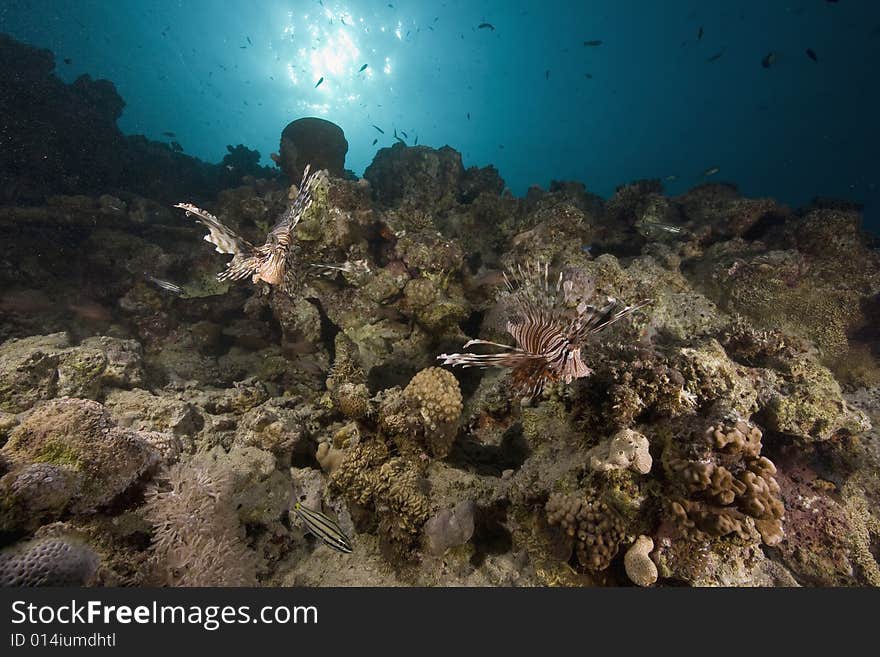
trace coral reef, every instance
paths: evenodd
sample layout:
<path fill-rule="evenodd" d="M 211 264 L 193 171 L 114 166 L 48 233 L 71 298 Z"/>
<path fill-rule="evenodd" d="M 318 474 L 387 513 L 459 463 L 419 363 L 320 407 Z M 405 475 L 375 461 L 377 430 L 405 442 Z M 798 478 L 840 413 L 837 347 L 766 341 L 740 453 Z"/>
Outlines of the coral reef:
<path fill-rule="evenodd" d="M 674 197 L 665 194 L 659 180 L 622 185 L 609 200 L 568 180 L 513 198 L 494 168 L 466 168 L 452 147 L 404 146 L 380 149 L 361 181 L 343 171 L 347 145 L 339 128 L 317 119 L 294 121 L 283 134 L 280 161 L 290 180 L 298 184 L 307 163 L 330 172 L 306 187 L 312 201 L 285 226 L 271 272 L 238 267 L 252 252 L 238 251 L 234 269 L 249 280 L 216 280 L 226 263 L 202 242 L 203 231 L 168 202 L 191 197 L 222 221 L 226 235 L 262 245 L 302 191 L 258 168 L 257 152 L 230 146 L 221 172 L 114 127 L 122 102 L 109 83 L 84 79 L 67 86 L 52 75 L 52 57 L 4 39 L 0 105 L 21 147 L 0 153 L 0 580 L 13 584 L 163 585 L 854 586 L 880 584 L 880 256 L 860 228 L 857 208 L 825 201 L 790 210 L 772 200 L 744 198 L 729 184 L 705 184 Z M 328 512 L 351 540 L 352 554 L 331 551 L 291 520 L 295 502 Z M 21 105 L 39 96 L 58 100 L 23 116 Z M 45 140 L 46 160 L 19 161 Z"/>

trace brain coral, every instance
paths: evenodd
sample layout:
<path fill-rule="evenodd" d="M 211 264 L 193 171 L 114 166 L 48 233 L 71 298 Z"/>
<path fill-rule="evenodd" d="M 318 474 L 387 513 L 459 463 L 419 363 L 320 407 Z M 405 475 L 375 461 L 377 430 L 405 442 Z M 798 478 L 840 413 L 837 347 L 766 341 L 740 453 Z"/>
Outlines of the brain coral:
<path fill-rule="evenodd" d="M 88 584 L 97 571 L 99 559 L 92 549 L 80 541 L 63 537 L 48 537 L 18 544 L 0 553 L 0 586 L 34 587 L 39 586 L 80 586 Z"/>

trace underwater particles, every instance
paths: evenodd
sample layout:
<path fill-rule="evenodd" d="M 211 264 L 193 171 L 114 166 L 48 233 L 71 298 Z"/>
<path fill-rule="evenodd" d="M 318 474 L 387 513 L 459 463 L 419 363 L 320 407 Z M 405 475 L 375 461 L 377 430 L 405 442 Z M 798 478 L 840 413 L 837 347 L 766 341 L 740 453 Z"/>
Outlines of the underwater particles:
<path fill-rule="evenodd" d="M 590 292 L 575 273 L 560 273 L 555 281 L 550 280 L 548 264 L 524 268 L 520 266 L 513 280 L 505 274 L 504 279 L 514 305 L 515 318 L 507 323 L 506 330 L 514 339 L 516 347 L 478 339 L 469 340 L 463 349 L 476 345 L 500 348 L 502 352 L 486 354 L 464 353 L 442 354 L 438 357 L 444 365 L 467 367 L 501 367 L 511 369 L 512 385 L 530 400 L 538 397 L 547 385 L 559 382 L 568 384 L 577 379 L 588 376 L 593 372 L 582 359 L 581 350 L 588 338 L 650 303 L 652 300 L 644 300 L 634 305 L 623 305 L 610 296 L 601 308 L 588 304 L 585 299 Z"/>
<path fill-rule="evenodd" d="M 337 523 L 332 520 L 324 513 L 306 508 L 301 503 L 297 502 L 294 507 L 295 513 L 302 521 L 306 527 L 307 531 L 324 542 L 329 547 L 340 552 L 347 553 L 353 552 L 350 540 Z"/>
<path fill-rule="evenodd" d="M 312 203 L 312 194 L 317 184 L 325 179 L 326 174 L 321 170 L 310 176 L 310 165 L 306 165 L 302 178 L 302 182 L 296 198 L 269 233 L 263 246 L 256 247 L 226 226 L 215 216 L 191 204 L 179 203 L 174 206 L 185 210 L 188 216 L 192 215 L 210 231 L 203 239 L 215 245 L 217 252 L 234 255 L 225 270 L 217 275 L 218 280 L 239 280 L 251 276 L 253 284 L 261 280 L 271 285 L 279 285 L 283 280 L 286 270 L 288 253 L 293 239 L 293 230 Z"/>

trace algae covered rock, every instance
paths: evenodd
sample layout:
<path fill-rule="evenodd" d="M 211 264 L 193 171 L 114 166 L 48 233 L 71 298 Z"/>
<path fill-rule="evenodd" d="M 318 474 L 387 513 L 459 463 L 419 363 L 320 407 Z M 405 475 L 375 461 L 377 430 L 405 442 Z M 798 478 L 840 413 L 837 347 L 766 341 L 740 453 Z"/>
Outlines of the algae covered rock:
<path fill-rule="evenodd" d="M 75 513 L 89 512 L 109 502 L 158 462 L 159 455 L 146 439 L 148 435 L 118 427 L 101 404 L 88 400 L 65 397 L 48 402 L 34 409 L 11 433 L 8 441 L 1 451 L 4 457 L 11 463 L 13 471 L 37 464 L 44 464 L 57 468 L 52 476 L 65 483 L 63 496 L 69 496 L 69 510 Z M 13 505 L 19 507 L 27 502 L 30 494 L 20 499 L 15 496 L 15 485 L 12 486 Z M 59 506 L 60 498 L 52 506 Z"/>
<path fill-rule="evenodd" d="M 143 380 L 140 345 L 135 341 L 103 336 L 90 337 L 74 347 L 66 332 L 8 341 L 0 346 L 0 410 L 15 412 L 26 410 L 39 401 L 64 395 L 100 399 L 105 388 L 124 388 L 140 384 Z"/>

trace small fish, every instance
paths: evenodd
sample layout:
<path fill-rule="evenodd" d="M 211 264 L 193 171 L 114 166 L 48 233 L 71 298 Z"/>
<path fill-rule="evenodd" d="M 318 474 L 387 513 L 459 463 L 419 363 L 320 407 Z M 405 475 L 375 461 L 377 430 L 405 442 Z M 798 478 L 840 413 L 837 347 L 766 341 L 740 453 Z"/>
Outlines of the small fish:
<path fill-rule="evenodd" d="M 585 78 L 589 79 L 593 79 L 593 75 L 589 73 L 585 73 L 584 76 Z"/>
<path fill-rule="evenodd" d="M 418 135 L 415 136 L 414 145 L 418 145 L 419 141 L 419 139 Z"/>
<path fill-rule="evenodd" d="M 400 137 L 395 135 L 396 142 L 397 141 L 405 145 L 407 143 Z"/>
<path fill-rule="evenodd" d="M 384 130 L 374 124 L 371 124 L 379 133 L 384 134 L 385 134 Z"/>
<path fill-rule="evenodd" d="M 176 134 L 174 132 L 166 131 L 161 133 L 162 135 L 173 139 L 176 138 Z"/>
<path fill-rule="evenodd" d="M 242 49 L 246 49 L 248 47 L 246 46 L 239 46 L 241 50 Z"/>
<path fill-rule="evenodd" d="M 406 132 L 402 130 L 401 131 L 401 135 L 402 135 L 404 139 L 408 139 L 408 136 Z"/>
<path fill-rule="evenodd" d="M 709 63 L 716 61 L 721 58 L 724 53 L 724 51 L 722 50 L 706 59 L 706 62 L 711 62 Z"/>
<path fill-rule="evenodd" d="M 777 54 L 774 52 L 770 52 L 762 59 L 761 63 L 762 67 L 766 68 L 770 68 L 775 62 L 777 58 Z"/>
<path fill-rule="evenodd" d="M 171 149 L 177 152 L 183 152 L 183 147 L 176 141 L 171 141 L 170 144 Z"/>
<path fill-rule="evenodd" d="M 471 115 L 468 111 L 467 115 L 467 119 L 469 120 L 471 119 Z"/>
<path fill-rule="evenodd" d="M 677 180 L 678 176 L 676 175 L 668 175 L 670 176 L 666 176 L 665 180 L 669 181 L 673 181 Z"/>
<path fill-rule="evenodd" d="M 811 48 L 807 48 L 805 52 L 808 57 L 815 62 L 818 62 L 818 57 L 816 53 Z"/>
<path fill-rule="evenodd" d="M 163 289 L 178 295 L 183 293 L 183 289 L 179 286 L 169 281 L 157 278 L 149 274 L 145 274 L 146 280 Z"/>
<path fill-rule="evenodd" d="M 372 141 L 372 145 L 376 145 L 378 141 L 378 138 L 376 138 Z"/>
<path fill-rule="evenodd" d="M 368 64 L 363 64 L 360 68 L 358 72 L 362 72 L 368 68 Z"/>
<path fill-rule="evenodd" d="M 487 22 L 485 22 L 478 25 L 476 29 L 488 29 L 494 32 L 495 28 L 492 24 L 491 24 Z"/>
<path fill-rule="evenodd" d="M 705 177 L 711 176 L 716 174 L 720 171 L 720 167 L 712 167 L 707 169 L 703 172 L 703 176 L 707 176 Z"/>
<path fill-rule="evenodd" d="M 249 45 L 252 45 L 252 42 L 249 36 L 246 36 L 246 39 Z"/>
<path fill-rule="evenodd" d="M 704 30 L 703 26 L 700 26 L 698 30 L 697 39 L 697 40 L 701 40 L 704 34 Z"/>
<path fill-rule="evenodd" d="M 321 85 L 324 80 L 324 78 L 322 75 L 315 85 L 315 89 L 316 88 Z"/>
<path fill-rule="evenodd" d="M 603 45 L 603 41 L 601 40 L 589 40 L 583 42 L 583 46 L 590 47 L 595 47 Z"/>
<path fill-rule="evenodd" d="M 649 224 L 653 228 L 673 234 L 681 234 L 685 232 L 683 228 L 671 224 L 667 224 L 658 222 L 653 222 Z"/>
<path fill-rule="evenodd" d="M 72 64 L 72 59 L 70 58 L 64 58 L 64 63 L 68 65 Z"/>
<path fill-rule="evenodd" d="M 549 80 L 550 76 L 550 70 L 546 70 L 545 73 L 545 80 Z"/>
<path fill-rule="evenodd" d="M 349 539 L 341 529 L 339 525 L 323 513 L 306 508 L 301 503 L 297 502 L 294 507 L 295 513 L 304 523 L 308 531 L 321 540 L 332 549 L 345 553 L 352 553 L 353 549 Z"/>

